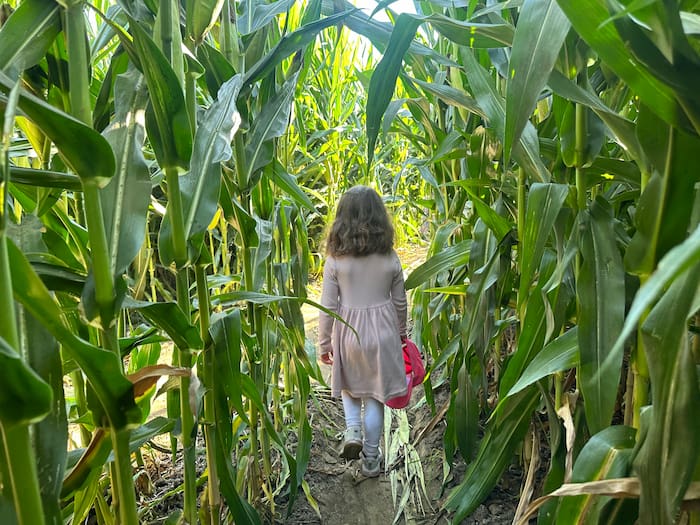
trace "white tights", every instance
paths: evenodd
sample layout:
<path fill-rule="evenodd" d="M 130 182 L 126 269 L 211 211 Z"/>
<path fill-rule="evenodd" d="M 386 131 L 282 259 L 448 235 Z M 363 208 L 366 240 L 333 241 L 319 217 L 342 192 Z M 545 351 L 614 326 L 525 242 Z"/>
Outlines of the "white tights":
<path fill-rule="evenodd" d="M 384 404 L 371 397 L 356 398 L 351 396 L 346 390 L 341 392 L 347 428 L 356 427 L 361 427 L 364 421 L 364 431 L 363 452 L 366 457 L 376 457 L 378 453 L 379 442 L 384 422 Z M 362 407 L 364 403 L 364 418 L 362 418 Z"/>

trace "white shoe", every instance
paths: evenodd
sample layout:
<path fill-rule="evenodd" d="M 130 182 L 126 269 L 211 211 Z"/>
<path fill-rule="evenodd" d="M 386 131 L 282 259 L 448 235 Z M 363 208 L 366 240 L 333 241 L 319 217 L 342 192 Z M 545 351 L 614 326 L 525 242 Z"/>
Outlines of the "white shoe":
<path fill-rule="evenodd" d="M 360 458 L 360 453 L 362 449 L 362 435 L 360 427 L 349 427 L 344 434 L 344 439 L 342 451 L 340 455 L 343 458 L 348 460 Z"/>

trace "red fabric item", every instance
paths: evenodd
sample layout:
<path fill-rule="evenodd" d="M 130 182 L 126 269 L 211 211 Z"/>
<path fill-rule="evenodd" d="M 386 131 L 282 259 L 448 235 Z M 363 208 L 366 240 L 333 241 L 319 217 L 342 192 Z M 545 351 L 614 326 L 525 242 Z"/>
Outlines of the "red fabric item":
<path fill-rule="evenodd" d="M 406 374 L 407 376 L 411 374 L 412 370 L 411 359 L 407 349 L 406 341 L 404 340 L 402 347 Z"/>
<path fill-rule="evenodd" d="M 397 409 L 406 407 L 410 401 L 413 387 L 422 383 L 425 377 L 425 367 L 419 350 L 415 343 L 409 339 L 405 339 L 403 347 L 404 357 L 408 387 L 408 392 L 403 396 L 397 397 L 386 401 L 387 406 Z"/>

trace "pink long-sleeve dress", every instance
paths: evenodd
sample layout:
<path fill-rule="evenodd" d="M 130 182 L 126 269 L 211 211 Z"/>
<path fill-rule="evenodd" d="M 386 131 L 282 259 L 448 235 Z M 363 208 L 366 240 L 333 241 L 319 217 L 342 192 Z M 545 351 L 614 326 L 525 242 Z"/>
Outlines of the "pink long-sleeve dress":
<path fill-rule="evenodd" d="M 321 304 L 344 319 L 347 324 L 340 322 L 324 312 L 319 313 L 319 345 L 322 353 L 333 351 L 333 364 L 331 378 L 332 396 L 339 396 L 342 390 L 346 390 L 354 397 L 372 397 L 381 402 L 405 394 L 407 387 L 401 340 L 406 334 L 407 304 L 402 267 L 397 254 L 393 250 L 388 254 L 373 254 L 366 256 L 351 256 L 329 257 L 325 263 Z"/>

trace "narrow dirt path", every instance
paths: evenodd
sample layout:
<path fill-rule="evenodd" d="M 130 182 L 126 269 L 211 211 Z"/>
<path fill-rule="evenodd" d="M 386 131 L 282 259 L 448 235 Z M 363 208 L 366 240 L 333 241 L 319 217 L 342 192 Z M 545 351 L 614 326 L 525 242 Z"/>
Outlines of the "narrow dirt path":
<path fill-rule="evenodd" d="M 292 516 L 283 522 L 287 524 L 386 525 L 395 523 L 448 523 L 447 519 L 440 514 L 437 498 L 428 497 L 430 493 L 439 493 L 439 488 L 428 486 L 438 472 L 438 486 L 442 481 L 441 430 L 438 417 L 434 422 L 426 403 L 421 404 L 422 388 L 415 389 L 410 407 L 407 411 L 387 411 L 386 415 L 391 421 L 391 430 L 384 433 L 382 447 L 389 462 L 384 473 L 377 478 L 368 479 L 359 475 L 359 461 L 346 461 L 339 457 L 344 421 L 341 401 L 330 398 L 330 391 L 322 385 L 315 384 L 316 397 L 309 404 L 310 420 L 314 434 L 310 461 L 306 477 L 316 507 L 302 496 L 295 506 Z M 407 275 L 425 260 L 426 249 L 421 247 L 412 246 L 398 251 Z M 315 344 L 317 340 L 318 310 L 305 305 L 303 309 L 307 337 Z M 322 283 L 315 283 L 309 287 L 314 300 L 318 300 Z M 324 377 L 328 384 L 331 366 L 320 364 Z M 421 448 L 428 448 L 422 454 L 413 445 L 420 434 Z M 435 437 L 436 442 L 431 442 L 431 431 Z M 408 464 L 405 456 L 411 456 Z"/>

